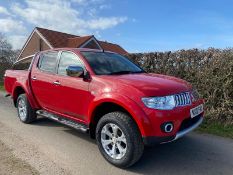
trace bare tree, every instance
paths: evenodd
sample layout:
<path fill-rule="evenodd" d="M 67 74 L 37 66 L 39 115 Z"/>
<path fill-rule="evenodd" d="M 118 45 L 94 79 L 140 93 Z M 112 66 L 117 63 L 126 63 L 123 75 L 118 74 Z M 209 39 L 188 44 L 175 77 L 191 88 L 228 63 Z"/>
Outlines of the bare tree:
<path fill-rule="evenodd" d="M 0 32 L 0 81 L 2 81 L 5 70 L 10 68 L 13 64 L 15 61 L 17 57 L 18 51 L 16 51 L 12 49 L 12 45 L 8 42 L 7 38 L 2 34 Z"/>

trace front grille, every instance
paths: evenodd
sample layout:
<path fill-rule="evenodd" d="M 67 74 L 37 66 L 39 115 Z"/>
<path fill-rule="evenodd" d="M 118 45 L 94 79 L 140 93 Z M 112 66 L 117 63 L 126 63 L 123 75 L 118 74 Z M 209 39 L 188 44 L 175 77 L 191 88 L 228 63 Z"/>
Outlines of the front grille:
<path fill-rule="evenodd" d="M 189 92 L 185 92 L 185 93 L 176 94 L 175 96 L 175 100 L 176 106 L 184 106 L 192 104 L 191 103 L 190 93 Z"/>
<path fill-rule="evenodd" d="M 193 90 L 191 93 L 192 99 L 193 102 L 198 100 L 199 98 L 199 92 L 198 94 L 197 90 Z"/>
<path fill-rule="evenodd" d="M 192 126 L 198 122 L 202 116 L 201 114 L 193 118 L 188 118 L 184 120 L 183 121 L 181 124 L 179 131 L 182 131 Z"/>

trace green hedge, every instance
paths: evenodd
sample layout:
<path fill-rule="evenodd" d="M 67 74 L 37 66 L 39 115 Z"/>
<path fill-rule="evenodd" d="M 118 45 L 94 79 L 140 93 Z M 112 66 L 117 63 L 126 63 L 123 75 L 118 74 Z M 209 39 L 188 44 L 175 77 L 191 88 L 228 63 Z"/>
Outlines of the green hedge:
<path fill-rule="evenodd" d="M 3 82 L 0 81 L 0 90 L 4 90 L 4 86 Z"/>
<path fill-rule="evenodd" d="M 186 50 L 181 50 L 173 52 L 159 52 L 147 53 L 129 54 L 128 57 L 147 71 L 150 72 L 165 74 L 170 75 L 184 79 L 193 84 L 200 94 L 206 101 L 206 116 L 208 120 L 222 122 L 227 125 L 233 125 L 233 49 L 218 49 L 210 48 L 207 50 L 200 50 L 196 49 Z"/>

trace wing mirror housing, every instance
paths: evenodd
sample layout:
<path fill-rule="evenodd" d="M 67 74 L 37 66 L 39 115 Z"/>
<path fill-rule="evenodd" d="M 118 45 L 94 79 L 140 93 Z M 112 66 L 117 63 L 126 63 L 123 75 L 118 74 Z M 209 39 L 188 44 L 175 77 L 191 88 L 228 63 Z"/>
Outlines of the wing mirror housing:
<path fill-rule="evenodd" d="M 82 67 L 78 66 L 69 66 L 66 70 L 68 76 L 75 77 L 82 77 L 84 74 L 84 69 Z"/>
<path fill-rule="evenodd" d="M 83 81 L 90 81 L 91 79 L 90 73 L 89 72 L 84 70 L 82 67 L 78 66 L 69 66 L 66 70 L 68 76 L 73 77 L 81 77 L 85 80 Z"/>

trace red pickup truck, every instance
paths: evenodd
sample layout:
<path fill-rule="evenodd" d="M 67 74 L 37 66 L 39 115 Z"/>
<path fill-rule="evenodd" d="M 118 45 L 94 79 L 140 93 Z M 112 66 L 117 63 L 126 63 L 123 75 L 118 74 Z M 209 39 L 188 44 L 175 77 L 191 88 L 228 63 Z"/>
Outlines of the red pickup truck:
<path fill-rule="evenodd" d="M 121 55 L 115 53 L 97 50 L 87 49 L 78 49 L 60 48 L 37 53 L 33 58 L 24 59 L 15 63 L 12 70 L 7 70 L 4 77 L 5 89 L 13 99 L 14 103 L 17 108 L 19 119 L 24 123 L 30 123 L 36 120 L 37 115 L 46 117 L 74 128 L 89 133 L 92 138 L 96 139 L 100 151 L 105 159 L 114 165 L 120 167 L 128 167 L 134 164 L 143 154 L 144 146 L 169 142 L 176 140 L 194 129 L 200 125 L 203 119 L 203 99 L 199 99 L 198 94 L 188 82 L 174 77 L 150 73 L 147 73 L 142 69 Z"/>

